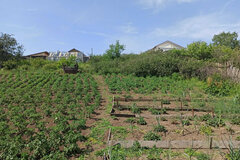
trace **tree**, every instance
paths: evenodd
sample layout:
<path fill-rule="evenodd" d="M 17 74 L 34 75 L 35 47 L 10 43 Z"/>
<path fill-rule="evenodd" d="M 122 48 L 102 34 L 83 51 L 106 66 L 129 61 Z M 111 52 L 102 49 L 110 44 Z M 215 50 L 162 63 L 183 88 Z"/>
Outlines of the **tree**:
<path fill-rule="evenodd" d="M 23 46 L 18 43 L 14 37 L 11 36 L 13 35 L 2 33 L 1 32 L 0 39 L 0 69 L 3 65 L 3 61 L 4 62 L 11 59 L 18 58 L 23 54 Z"/>
<path fill-rule="evenodd" d="M 106 51 L 105 55 L 110 58 L 113 59 L 118 58 L 120 57 L 122 52 L 125 50 L 125 46 L 120 44 L 119 41 L 120 40 L 117 40 L 115 45 L 113 44 L 110 45 L 108 50 Z"/>
<path fill-rule="evenodd" d="M 228 32 L 227 33 L 223 32 L 217 35 L 214 35 L 213 39 L 212 40 L 214 45 L 220 45 L 229 47 L 233 49 L 239 47 L 240 47 L 240 41 L 236 38 L 238 38 L 238 34 L 235 32 L 232 33 Z"/>
<path fill-rule="evenodd" d="M 201 41 L 197 41 L 192 43 L 187 46 L 187 55 L 191 56 L 192 57 L 200 60 L 204 60 L 207 59 L 212 58 L 212 53 L 211 55 L 212 49 L 212 45 L 209 45 L 205 42 Z"/>

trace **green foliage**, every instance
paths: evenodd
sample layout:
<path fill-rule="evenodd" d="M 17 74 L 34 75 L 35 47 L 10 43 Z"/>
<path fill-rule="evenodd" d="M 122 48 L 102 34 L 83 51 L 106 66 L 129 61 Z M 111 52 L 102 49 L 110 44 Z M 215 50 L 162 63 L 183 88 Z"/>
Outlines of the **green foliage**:
<path fill-rule="evenodd" d="M 238 115 L 237 117 L 233 117 L 231 121 L 231 123 L 236 125 L 240 125 L 240 117 Z"/>
<path fill-rule="evenodd" d="M 0 68 L 4 67 L 3 66 L 3 62 L 4 62 L 11 59 L 19 59 L 22 54 L 23 54 L 23 49 L 24 51 L 22 44 L 21 46 L 13 36 L 9 34 L 1 33 L 0 36 Z M 13 61 L 12 62 L 13 64 Z"/>
<path fill-rule="evenodd" d="M 126 62 L 122 64 L 121 65 L 121 72 L 127 74 L 133 74 L 137 76 L 142 76 L 144 77 L 149 76 L 167 76 L 171 75 L 175 72 L 178 72 L 178 66 L 179 60 L 178 56 L 172 53 L 164 53 L 157 51 L 158 52 L 140 54 L 134 58 L 130 59 Z"/>
<path fill-rule="evenodd" d="M 115 44 L 111 44 L 109 47 L 109 48 L 106 52 L 105 54 L 108 58 L 113 59 L 118 58 L 120 57 L 122 52 L 125 50 L 125 46 L 120 44 L 118 39 Z"/>
<path fill-rule="evenodd" d="M 68 58 L 61 58 L 58 62 L 57 61 L 58 65 L 59 68 L 63 66 L 63 65 L 71 67 L 75 67 L 73 66 L 77 64 L 77 60 L 76 56 L 71 56 Z"/>
<path fill-rule="evenodd" d="M 226 33 L 224 32 L 221 33 L 217 35 L 214 35 L 213 39 L 212 40 L 214 45 L 218 45 L 225 46 L 232 48 L 232 49 L 240 47 L 240 41 L 238 39 L 238 33 L 234 32 L 233 33 L 229 32 Z"/>
<path fill-rule="evenodd" d="M 206 114 L 200 117 L 201 122 L 202 121 L 207 121 L 213 118 L 212 117 L 210 114 Z"/>
<path fill-rule="evenodd" d="M 148 133 L 144 135 L 144 140 L 151 141 L 159 141 L 163 138 L 161 136 L 151 131 L 150 132 L 146 132 Z"/>
<path fill-rule="evenodd" d="M 143 117 L 139 117 L 138 121 L 137 119 L 137 124 L 144 125 L 148 124 L 147 123 L 144 119 Z"/>
<path fill-rule="evenodd" d="M 208 85 L 205 90 L 208 93 L 215 96 L 228 96 L 230 94 L 233 87 L 233 84 L 229 82 L 231 81 L 225 80 L 220 76 L 221 75 L 216 74 L 211 77 L 209 77 L 207 81 Z"/>
<path fill-rule="evenodd" d="M 125 120 L 125 122 L 133 124 L 134 123 L 136 123 L 136 119 L 134 118 L 127 118 L 129 119 Z"/>
<path fill-rule="evenodd" d="M 140 114 L 141 112 L 140 108 L 138 108 L 138 107 L 135 102 L 131 107 L 131 109 L 132 113 L 136 114 Z"/>
<path fill-rule="evenodd" d="M 198 151 L 191 148 L 188 148 L 184 150 L 185 155 L 190 159 L 188 160 L 191 160 L 193 157 L 197 159 L 195 160 L 211 160 L 211 158 L 208 154 L 200 152 L 196 152 Z"/>
<path fill-rule="evenodd" d="M 199 60 L 204 60 L 212 58 L 211 51 L 212 53 L 212 46 L 207 44 L 208 43 L 201 41 L 197 41 L 199 42 L 194 42 L 188 45 L 187 48 L 187 55 L 191 57 L 195 58 Z"/>
<path fill-rule="evenodd" d="M 200 130 L 199 128 L 200 133 L 205 135 L 208 136 L 212 135 L 213 131 L 211 127 L 209 126 L 202 125 L 201 127 L 200 125 Z"/>
<path fill-rule="evenodd" d="M 240 148 L 234 149 L 234 147 L 230 141 L 229 149 L 228 147 L 228 153 L 226 155 L 227 160 L 239 160 L 240 158 Z"/>
<path fill-rule="evenodd" d="M 160 109 L 150 108 L 147 110 L 151 112 L 151 114 L 155 115 L 166 114 L 167 112 L 165 108 Z"/>
<path fill-rule="evenodd" d="M 187 119 L 183 119 L 181 122 L 183 126 L 187 126 L 191 125 L 190 121 Z"/>
<path fill-rule="evenodd" d="M 98 107 L 99 103 L 100 94 L 97 88 L 97 84 L 91 75 L 85 74 L 78 74 L 74 75 L 53 73 L 49 72 L 7 72 L 5 77 L 0 76 L 0 99 L 4 96 L 4 101 L 0 100 L 1 106 L 0 125 L 1 132 L 0 135 L 0 159 L 68 159 L 83 152 L 76 143 L 87 140 L 81 133 L 86 128 L 86 112 L 91 107 L 91 114 Z M 97 105 L 96 106 L 90 105 L 83 106 L 84 104 L 83 99 L 85 99 L 86 103 Z M 98 130 L 96 137 L 100 137 L 100 131 Z M 85 98 L 78 98 L 79 95 L 83 96 Z M 63 146 L 62 150 L 58 149 Z M 105 133 L 106 128 L 103 132 Z"/>
<path fill-rule="evenodd" d="M 225 126 L 225 123 L 221 117 L 222 116 L 218 116 L 214 117 L 206 121 L 206 124 L 213 127 L 220 127 Z"/>
<path fill-rule="evenodd" d="M 15 60 L 14 59 L 10 60 L 3 62 L 3 65 L 5 69 L 10 70 L 17 68 L 18 64 L 19 63 Z"/>
<path fill-rule="evenodd" d="M 159 124 L 155 126 L 154 127 L 154 131 L 157 132 L 162 132 L 166 133 L 168 130 L 165 128 L 166 127 Z"/>
<path fill-rule="evenodd" d="M 155 125 L 154 127 L 154 131 L 157 132 L 164 132 L 165 133 L 169 131 L 164 127 L 166 126 L 161 125 L 160 122 L 160 117 L 156 117 L 157 123 L 156 127 Z"/>

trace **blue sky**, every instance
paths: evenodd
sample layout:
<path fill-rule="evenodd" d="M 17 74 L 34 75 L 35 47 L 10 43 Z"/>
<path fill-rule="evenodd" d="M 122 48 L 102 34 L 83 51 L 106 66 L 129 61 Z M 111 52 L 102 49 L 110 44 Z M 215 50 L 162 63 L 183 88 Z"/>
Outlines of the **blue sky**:
<path fill-rule="evenodd" d="M 225 31 L 235 31 L 240 33 L 240 21 L 239 17 L 240 13 L 240 0 L 0 0 L 0 32 L 13 34 L 19 43 L 23 44 L 25 49 L 25 55 L 43 51 L 67 51 L 73 48 L 77 48 L 87 54 L 91 53 L 92 47 L 94 54 L 103 54 L 111 43 L 115 43 L 116 40 L 120 40 L 120 43 L 126 45 L 125 53 L 139 53 L 149 49 L 166 40 L 172 41 L 185 47 L 191 42 L 200 40 L 211 42 L 213 35 Z"/>

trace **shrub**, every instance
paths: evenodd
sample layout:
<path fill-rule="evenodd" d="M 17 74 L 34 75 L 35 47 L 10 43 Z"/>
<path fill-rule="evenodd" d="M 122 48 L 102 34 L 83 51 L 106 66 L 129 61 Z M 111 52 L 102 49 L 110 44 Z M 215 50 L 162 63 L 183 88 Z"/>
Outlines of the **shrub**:
<path fill-rule="evenodd" d="M 46 70 L 55 70 L 59 69 L 59 67 L 57 63 L 53 62 L 49 63 L 43 66 L 43 69 Z"/>
<path fill-rule="evenodd" d="M 212 49 L 212 45 L 208 45 L 207 43 L 202 41 L 197 41 L 199 42 L 194 42 L 188 45 L 187 48 L 187 55 L 188 55 L 194 58 L 201 60 L 205 60 L 211 58 L 212 58 L 212 53 L 211 55 Z"/>
<path fill-rule="evenodd" d="M 216 74 L 214 75 L 213 76 L 208 78 L 207 83 L 208 85 L 206 89 L 204 90 L 208 93 L 212 95 L 219 96 L 227 96 L 229 95 L 231 90 L 233 86 L 228 80 L 226 80 L 222 79 L 221 75 Z"/>
<path fill-rule="evenodd" d="M 9 61 L 5 61 L 3 64 L 4 68 L 8 70 L 14 69 L 17 68 L 18 64 L 19 63 L 15 60 L 7 60 Z"/>

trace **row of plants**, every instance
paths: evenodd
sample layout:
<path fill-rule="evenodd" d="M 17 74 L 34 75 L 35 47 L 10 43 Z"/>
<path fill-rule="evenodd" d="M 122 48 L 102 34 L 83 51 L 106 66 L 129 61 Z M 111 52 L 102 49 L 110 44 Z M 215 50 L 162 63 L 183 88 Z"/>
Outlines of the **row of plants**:
<path fill-rule="evenodd" d="M 78 143 L 87 139 L 81 133 L 86 127 L 86 119 L 99 107 L 101 100 L 101 96 L 96 82 L 92 76 L 88 74 L 79 74 L 73 75 L 45 72 L 0 72 L 0 108 L 1 112 L 0 119 L 0 127 L 1 131 L 0 136 L 0 159 L 68 159 L 72 157 L 78 156 L 84 151 L 79 147 Z"/>

